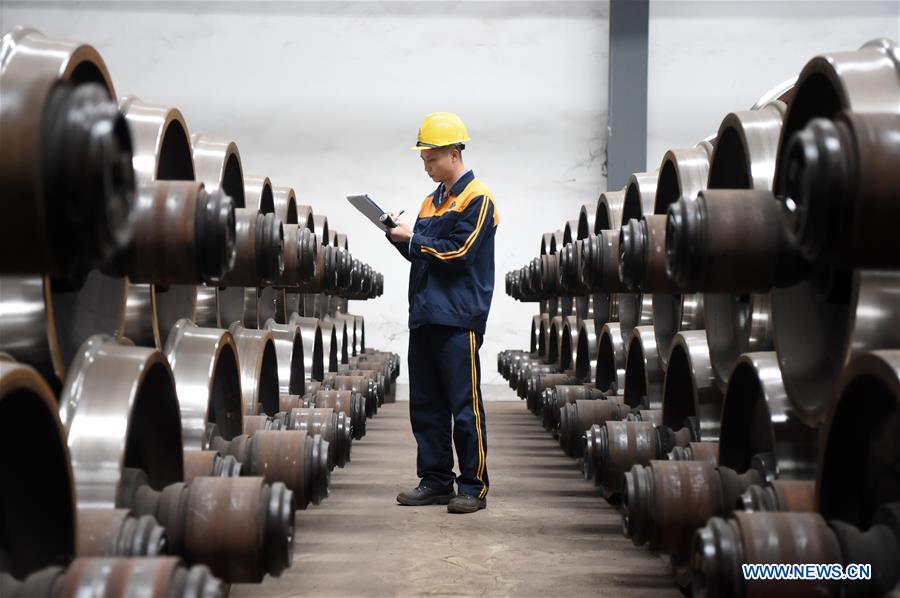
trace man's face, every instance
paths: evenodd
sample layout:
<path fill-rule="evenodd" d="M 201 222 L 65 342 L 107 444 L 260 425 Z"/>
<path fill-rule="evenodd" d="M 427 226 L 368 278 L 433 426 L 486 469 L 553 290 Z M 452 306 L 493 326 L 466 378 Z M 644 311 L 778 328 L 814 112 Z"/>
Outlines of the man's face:
<path fill-rule="evenodd" d="M 438 182 L 446 180 L 452 175 L 454 165 L 456 150 L 439 148 L 433 149 L 425 149 L 420 152 L 425 170 L 434 182 Z"/>

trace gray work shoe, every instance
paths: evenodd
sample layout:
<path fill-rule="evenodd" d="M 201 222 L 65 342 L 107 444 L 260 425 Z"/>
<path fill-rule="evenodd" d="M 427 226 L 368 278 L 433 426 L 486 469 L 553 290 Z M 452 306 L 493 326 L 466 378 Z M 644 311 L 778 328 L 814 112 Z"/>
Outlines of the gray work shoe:
<path fill-rule="evenodd" d="M 456 496 L 452 489 L 449 491 L 432 489 L 424 486 L 420 486 L 410 490 L 401 492 L 396 499 L 399 504 L 406 506 L 442 505 L 447 504 Z"/>
<path fill-rule="evenodd" d="M 480 499 L 474 496 L 462 494 L 454 497 L 449 501 L 447 509 L 449 513 L 459 513 L 463 514 L 468 513 L 472 513 L 486 508 L 486 498 Z"/>

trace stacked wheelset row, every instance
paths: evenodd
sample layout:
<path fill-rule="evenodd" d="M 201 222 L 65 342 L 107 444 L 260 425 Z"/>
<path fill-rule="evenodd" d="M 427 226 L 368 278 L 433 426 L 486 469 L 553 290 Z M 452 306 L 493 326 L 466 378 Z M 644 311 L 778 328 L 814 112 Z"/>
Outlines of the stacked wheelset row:
<path fill-rule="evenodd" d="M 539 257 L 506 276 L 506 292 L 518 300 L 539 302 L 541 312 L 533 317 L 529 350 L 509 350 L 498 355 L 498 369 L 607 499 L 621 509 L 624 533 L 636 543 L 669 557 L 677 583 L 699 595 L 809 594 L 882 595 L 900 588 L 900 305 L 900 52 L 894 42 L 878 39 L 855 51 L 819 55 L 807 63 L 797 78 L 775 89 L 749 110 L 727 114 L 714 136 L 691 147 L 667 151 L 657 171 L 634 173 L 624 189 L 604 193 L 561 230 L 543 235 Z M 869 580 L 752 581 L 744 578 L 741 563 L 803 563 L 872 564 Z"/>
<path fill-rule="evenodd" d="M 350 255 L 346 236 L 329 228 L 327 218 L 298 203 L 293 188 L 273 186 L 268 177 L 245 175 L 236 143 L 190 132 L 177 108 L 147 105 L 132 96 L 118 101 L 101 55 L 90 45 L 49 38 L 21 26 L 3 37 L 0 49 L 0 190 L 4 217 L 0 223 L 0 589 L 2 596 L 216 596 L 227 590 L 223 583 L 257 582 L 290 566 L 293 556 L 294 513 L 327 497 L 331 469 L 349 463 L 352 441 L 364 437 L 366 420 L 391 398 L 399 367 L 399 356 L 366 347 L 363 318 L 347 313 L 348 299 L 365 300 L 382 295 L 383 276 Z"/>

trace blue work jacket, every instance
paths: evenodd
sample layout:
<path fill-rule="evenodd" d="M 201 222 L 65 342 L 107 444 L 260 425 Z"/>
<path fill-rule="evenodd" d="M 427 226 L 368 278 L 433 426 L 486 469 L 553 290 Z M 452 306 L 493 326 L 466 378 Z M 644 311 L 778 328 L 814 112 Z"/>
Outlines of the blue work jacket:
<path fill-rule="evenodd" d="M 459 327 L 484 334 L 494 287 L 494 240 L 499 218 L 493 198 L 489 190 L 476 179 L 471 170 L 461 177 L 446 194 L 443 183 L 423 201 L 409 243 L 393 243 L 399 252 L 411 262 L 409 282 L 409 325 L 411 329 L 427 324 L 439 324 Z"/>

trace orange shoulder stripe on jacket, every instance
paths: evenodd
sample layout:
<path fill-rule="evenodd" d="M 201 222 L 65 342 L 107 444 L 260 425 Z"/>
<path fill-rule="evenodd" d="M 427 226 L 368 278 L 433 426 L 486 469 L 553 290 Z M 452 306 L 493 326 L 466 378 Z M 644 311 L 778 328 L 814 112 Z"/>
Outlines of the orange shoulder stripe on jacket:
<path fill-rule="evenodd" d="M 435 249 L 427 246 L 422 245 L 422 250 L 442 260 L 451 259 L 458 257 L 462 257 L 467 252 L 482 229 L 487 209 L 488 204 L 491 200 L 488 195 L 484 195 L 484 199 L 481 208 L 476 226 L 463 245 L 459 249 L 443 252 L 439 252 Z"/>
<path fill-rule="evenodd" d="M 419 211 L 418 217 L 423 218 L 432 216 L 434 211 L 433 200 L 433 195 L 428 195 L 423 201 Z"/>

